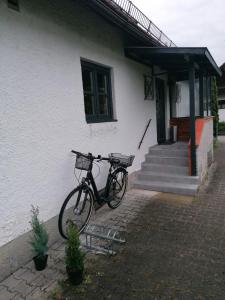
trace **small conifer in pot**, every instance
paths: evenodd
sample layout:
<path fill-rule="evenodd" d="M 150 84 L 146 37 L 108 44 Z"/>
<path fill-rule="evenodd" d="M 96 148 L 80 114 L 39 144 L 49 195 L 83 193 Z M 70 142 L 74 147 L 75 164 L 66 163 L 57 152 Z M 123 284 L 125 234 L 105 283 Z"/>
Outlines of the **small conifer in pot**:
<path fill-rule="evenodd" d="M 68 276 L 69 282 L 72 284 L 76 285 L 80 284 L 83 280 L 84 266 L 84 261 L 85 253 L 80 249 L 80 245 L 79 234 L 77 229 L 75 225 L 71 222 L 68 226 L 68 238 L 66 243 L 65 252 L 65 257 L 66 269 Z"/>
<path fill-rule="evenodd" d="M 32 206 L 31 213 L 31 219 L 30 224 L 32 228 L 32 235 L 29 242 L 31 246 L 34 257 L 33 258 L 36 270 L 40 271 L 46 268 L 47 264 L 48 254 L 47 256 L 48 246 L 48 234 L 46 229 L 44 225 L 39 219 L 39 208 L 37 207 Z"/>

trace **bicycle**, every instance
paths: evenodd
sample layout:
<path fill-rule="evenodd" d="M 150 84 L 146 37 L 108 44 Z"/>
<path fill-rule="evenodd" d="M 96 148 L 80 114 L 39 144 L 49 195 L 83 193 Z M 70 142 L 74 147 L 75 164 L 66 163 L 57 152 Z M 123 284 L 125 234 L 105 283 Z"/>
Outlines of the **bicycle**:
<path fill-rule="evenodd" d="M 110 208 L 113 209 L 117 208 L 121 203 L 127 188 L 128 176 L 127 167 L 131 166 L 134 159 L 134 155 L 127 156 L 117 153 L 112 153 L 107 157 L 103 157 L 99 155 L 96 157 L 91 154 L 92 153 L 86 154 L 72 150 L 71 152 L 76 155 L 76 159 L 75 168 L 81 170 L 87 171 L 86 177 L 83 177 L 80 184 L 76 188 L 72 190 L 66 198 L 61 208 L 58 221 L 59 232 L 63 238 L 67 239 L 67 225 L 71 222 L 77 226 L 79 234 L 85 229 L 90 219 L 93 210 L 94 202 L 96 202 L 100 205 L 107 203 Z M 94 161 L 105 161 L 109 162 L 110 166 L 105 188 L 100 192 L 97 188 L 92 172 L 93 164 Z"/>

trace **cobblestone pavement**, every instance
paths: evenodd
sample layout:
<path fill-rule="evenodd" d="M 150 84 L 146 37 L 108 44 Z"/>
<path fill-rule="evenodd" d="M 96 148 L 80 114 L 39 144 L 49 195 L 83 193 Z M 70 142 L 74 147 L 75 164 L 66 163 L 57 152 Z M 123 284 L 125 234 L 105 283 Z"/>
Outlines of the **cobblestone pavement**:
<path fill-rule="evenodd" d="M 0 300 L 20 300 L 24 299 L 31 300 L 38 300 L 45 299 L 48 294 L 56 287 L 59 281 L 66 278 L 64 259 L 64 251 L 65 247 L 63 239 L 59 241 L 50 248 L 49 253 L 48 266 L 46 270 L 39 272 L 35 271 L 34 266 L 32 261 L 28 263 L 2 282 L 0 282 Z M 118 209 L 112 210 L 106 206 L 105 206 L 93 213 L 92 220 L 90 220 L 96 224 L 106 225 L 109 227 L 122 231 L 126 231 L 128 223 L 130 223 L 139 213 L 150 199 L 157 193 L 153 192 L 130 190 L 127 194 L 121 205 Z"/>
<path fill-rule="evenodd" d="M 203 185 L 203 193 L 210 194 L 214 194 L 219 196 L 223 198 L 225 197 L 225 136 L 220 136 L 219 138 L 219 142 L 220 142 L 215 152 L 215 164 L 214 169 L 210 177 L 210 183 L 209 185 L 205 187 Z"/>
<path fill-rule="evenodd" d="M 111 210 L 106 206 L 100 209 L 92 218 L 95 223 L 106 225 L 126 232 L 127 243 L 120 250 L 117 256 L 113 257 L 97 256 L 90 255 L 87 260 L 86 269 L 89 276 L 89 283 L 85 283 L 79 291 L 68 286 L 62 291 L 63 297 L 57 299 L 89 299 L 101 300 L 105 299 L 120 300 L 126 299 L 137 300 L 176 300 L 225 300 L 225 194 L 225 138 L 221 138 L 219 147 L 215 151 L 215 165 L 213 175 L 209 177 L 209 184 L 204 186 L 195 198 L 168 194 L 130 190 L 121 206 L 115 210 Z M 41 272 L 35 272 L 32 261 L 16 272 L 0 284 L 0 300 L 15 299 L 42 299 L 57 286 L 57 281 L 66 278 L 65 267 L 63 260 L 64 248 L 64 242 L 60 241 L 50 248 L 48 268 Z"/>

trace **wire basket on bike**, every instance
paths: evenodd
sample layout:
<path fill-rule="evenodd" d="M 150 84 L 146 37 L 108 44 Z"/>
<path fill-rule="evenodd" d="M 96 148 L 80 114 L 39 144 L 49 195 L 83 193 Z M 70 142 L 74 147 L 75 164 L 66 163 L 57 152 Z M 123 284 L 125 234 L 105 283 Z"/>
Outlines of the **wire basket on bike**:
<path fill-rule="evenodd" d="M 113 159 L 115 165 L 119 165 L 125 168 L 130 167 L 132 164 L 135 157 L 135 156 L 132 155 L 128 156 L 124 155 L 120 153 L 110 153 L 109 156 L 109 158 Z"/>
<path fill-rule="evenodd" d="M 82 155 L 77 154 L 76 159 L 75 168 L 78 169 L 87 171 L 90 170 L 91 164 L 92 162 L 90 158 L 82 156 Z"/>

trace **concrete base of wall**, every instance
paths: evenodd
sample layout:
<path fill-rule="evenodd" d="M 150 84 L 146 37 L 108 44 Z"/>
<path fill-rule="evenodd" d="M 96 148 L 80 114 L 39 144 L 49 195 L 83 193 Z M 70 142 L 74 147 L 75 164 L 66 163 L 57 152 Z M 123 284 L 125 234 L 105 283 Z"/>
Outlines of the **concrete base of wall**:
<path fill-rule="evenodd" d="M 30 249 L 29 241 L 31 233 L 31 231 L 25 234 L 24 234 L 10 242 L 0 248 L 0 281 L 4 280 L 8 276 L 13 273 L 19 268 L 28 262 L 32 259 L 32 253 Z M 61 238 L 58 232 L 58 216 L 54 217 L 45 223 L 47 230 L 49 234 L 49 247 L 54 243 Z"/>

